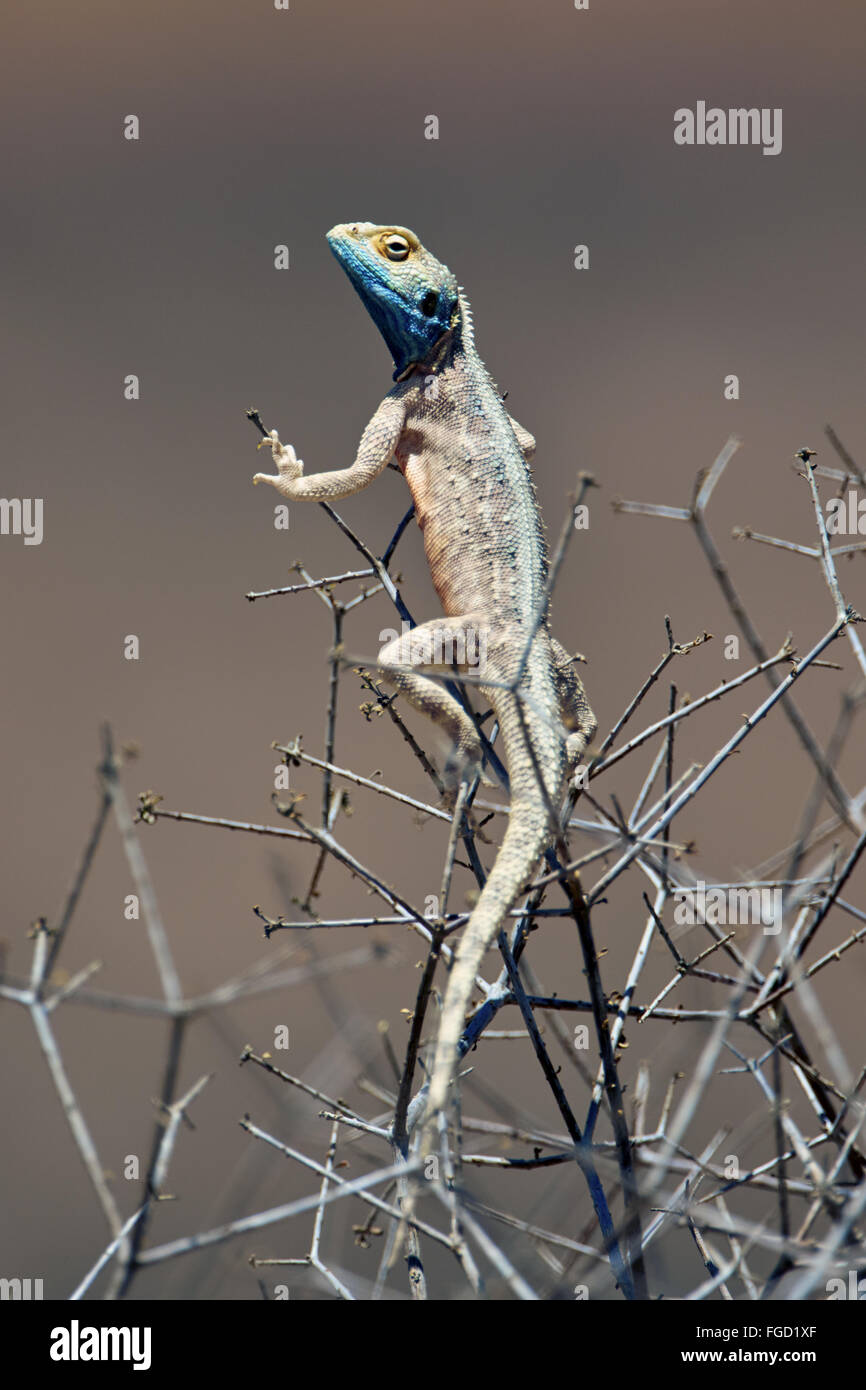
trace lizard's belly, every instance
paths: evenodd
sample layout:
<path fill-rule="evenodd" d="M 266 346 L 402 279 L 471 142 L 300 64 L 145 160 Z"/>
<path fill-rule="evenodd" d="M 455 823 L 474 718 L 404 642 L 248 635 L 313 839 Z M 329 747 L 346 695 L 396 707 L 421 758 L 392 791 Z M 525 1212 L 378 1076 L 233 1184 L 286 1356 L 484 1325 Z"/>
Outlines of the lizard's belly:
<path fill-rule="evenodd" d="M 411 490 L 432 579 L 446 615 L 453 616 L 474 612 L 487 613 L 496 622 L 528 621 L 541 586 L 542 558 L 534 496 L 521 496 L 501 463 L 486 457 L 438 458 L 432 469 L 422 453 L 416 454 L 410 449 L 398 460 Z"/>

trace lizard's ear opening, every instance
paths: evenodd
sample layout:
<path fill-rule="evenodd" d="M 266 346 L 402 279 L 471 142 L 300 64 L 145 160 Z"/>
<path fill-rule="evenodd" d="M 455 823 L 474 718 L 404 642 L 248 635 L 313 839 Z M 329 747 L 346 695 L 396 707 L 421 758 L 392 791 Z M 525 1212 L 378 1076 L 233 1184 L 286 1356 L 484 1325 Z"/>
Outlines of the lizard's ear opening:
<path fill-rule="evenodd" d="M 435 290 L 428 290 L 421 299 L 420 306 L 422 313 L 427 317 L 431 317 L 436 313 L 439 302 L 439 297 Z"/>

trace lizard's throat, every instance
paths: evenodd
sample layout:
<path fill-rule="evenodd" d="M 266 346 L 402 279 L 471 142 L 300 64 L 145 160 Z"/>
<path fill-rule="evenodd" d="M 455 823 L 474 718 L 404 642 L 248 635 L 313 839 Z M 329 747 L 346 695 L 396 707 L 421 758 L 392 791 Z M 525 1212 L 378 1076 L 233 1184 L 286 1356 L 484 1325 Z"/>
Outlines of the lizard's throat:
<path fill-rule="evenodd" d="M 436 340 L 423 356 L 417 356 L 400 366 L 394 353 L 395 366 L 394 381 L 406 380 L 415 370 L 434 373 L 442 370 L 458 354 L 474 347 L 474 336 L 471 309 L 463 293 L 459 292 L 453 308 L 450 325 Z M 380 323 L 380 329 L 388 342 L 387 336 Z"/>

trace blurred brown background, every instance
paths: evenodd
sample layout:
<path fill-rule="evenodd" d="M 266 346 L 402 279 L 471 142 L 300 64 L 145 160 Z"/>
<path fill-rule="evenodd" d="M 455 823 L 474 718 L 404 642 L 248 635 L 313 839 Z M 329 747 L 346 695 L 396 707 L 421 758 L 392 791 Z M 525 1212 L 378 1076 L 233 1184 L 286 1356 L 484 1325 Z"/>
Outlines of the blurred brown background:
<path fill-rule="evenodd" d="M 863 464 L 863 9 L 848 2 L 602 3 L 414 3 L 293 0 L 291 11 L 219 1 L 78 9 L 12 3 L 3 18 L 3 496 L 45 498 L 43 545 L 2 536 L 4 671 L 2 850 L 7 973 L 27 975 L 32 918 L 55 920 L 93 818 L 100 720 L 142 750 L 124 777 L 129 794 L 155 787 L 171 808 L 272 822 L 273 741 L 304 733 L 308 750 L 321 753 L 330 628 L 315 596 L 247 603 L 245 592 L 284 583 L 297 556 L 319 575 L 356 567 L 356 554 L 317 508 L 295 509 L 290 534 L 273 530 L 273 497 L 249 485 L 262 456 L 243 410 L 255 404 L 314 470 L 344 466 L 391 377 L 387 351 L 328 250 L 323 233 L 338 220 L 407 224 L 457 273 L 473 304 L 479 345 L 515 416 L 538 437 L 535 477 L 552 534 L 577 468 L 596 474 L 591 527 L 575 541 L 553 608 L 557 635 L 590 658 L 585 678 L 605 732 L 664 648 L 663 614 L 683 641 L 706 629 L 717 638 L 675 669 L 678 687 L 699 693 L 752 662 L 724 663 L 721 639 L 734 627 L 688 527 L 612 513 L 615 495 L 688 505 L 693 479 L 734 431 L 745 439 L 716 496 L 710 520 L 758 627 L 774 649 L 789 629 L 804 652 L 833 621 L 817 568 L 803 558 L 729 540 L 733 523 L 814 545 L 810 502 L 789 461 L 804 443 L 835 463 L 821 431 L 828 420 Z M 235 1124 L 242 1112 L 321 1158 L 327 1130 L 309 1106 L 235 1063 L 242 1044 L 267 1049 L 280 1022 L 292 1029 L 286 1068 L 375 1112 L 353 1086 L 360 1072 L 391 1081 L 375 1025 L 385 1019 L 401 1056 L 422 946 L 399 928 L 394 967 L 346 972 L 197 1024 L 179 1082 L 215 1072 L 179 1144 L 168 1187 L 181 1200 L 159 1211 L 152 1239 L 166 1239 L 314 1190 L 316 1182 L 255 1145 Z M 370 944 L 352 933 L 264 942 L 251 905 L 289 914 L 313 867 L 313 851 L 164 821 L 141 836 L 186 993 L 195 995 L 293 943 L 296 963 Z M 4 1275 L 45 1277 L 47 1297 L 65 1297 L 108 1239 L 23 1010 L 0 1010 L 7 1137 L 0 1166 Z M 124 1212 L 133 1211 L 139 1188 L 121 1179 L 124 1155 L 148 1153 L 165 1046 L 164 1024 L 71 1006 L 54 1016 L 66 1063 Z M 812 775 L 782 718 L 774 716 L 679 828 L 697 839 L 708 875 L 725 877 L 788 841 Z M 101 958 L 95 989 L 153 995 L 159 991 L 142 923 L 123 920 L 129 876 L 114 826 L 107 833 L 61 962 L 68 972 Z M 438 890 L 444 835 L 357 791 L 354 817 L 337 828 L 350 849 L 417 902 Z M 309 1222 L 285 1226 L 141 1277 L 139 1297 L 257 1297 L 247 1254 L 303 1254 Z M 387 721 L 363 722 L 357 679 L 344 676 L 336 760 L 427 798 L 429 787 Z M 672 113 L 701 99 L 723 106 L 783 107 L 783 150 L 675 147 Z M 409 499 L 391 473 L 338 509 L 380 554 Z M 595 915 L 610 988 L 619 985 L 643 918 L 626 893 Z M 679 756 L 706 759 L 764 693 L 757 684 L 682 734 Z M 844 672 L 813 673 L 797 695 L 824 740 L 854 668 L 840 643 Z M 407 602 L 420 619 L 437 611 L 414 526 L 398 552 Z M 318 906 L 325 916 L 368 913 L 376 902 L 331 864 Z M 350 650 L 371 655 L 393 615 L 384 598 L 361 607 L 346 632 Z M 856 1043 L 866 968 L 854 952 L 834 1000 Z M 581 988 L 572 937 L 559 928 L 535 958 Z M 699 1037 L 660 1030 L 640 1046 L 670 1067 L 694 1054 Z M 507 1060 L 540 1124 L 558 1124 L 526 1058 Z M 848 600 L 866 609 L 862 559 L 841 569 Z M 855 739 L 840 773 L 851 791 L 863 783 L 862 740 Z M 533 1189 L 540 1221 L 551 1190 L 572 1191 L 575 1175 Z M 337 1267 L 358 1262 L 348 1234 L 331 1249 Z M 630 764 L 618 787 L 638 787 L 650 756 Z M 499 1206 L 515 1199 L 514 1178 L 490 1188 Z M 590 270 L 572 269 L 575 244 L 590 245 Z M 123 660 L 123 638 L 140 636 L 141 661 Z M 275 272 L 272 247 L 285 242 L 292 269 Z M 140 376 L 141 401 L 123 400 L 126 374 Z M 739 375 L 741 400 L 723 400 L 725 374 Z M 319 784 L 303 771 L 294 780 L 318 806 Z M 122 138 L 126 114 L 140 117 L 141 139 Z M 422 138 L 429 113 L 440 117 L 439 141 Z"/>

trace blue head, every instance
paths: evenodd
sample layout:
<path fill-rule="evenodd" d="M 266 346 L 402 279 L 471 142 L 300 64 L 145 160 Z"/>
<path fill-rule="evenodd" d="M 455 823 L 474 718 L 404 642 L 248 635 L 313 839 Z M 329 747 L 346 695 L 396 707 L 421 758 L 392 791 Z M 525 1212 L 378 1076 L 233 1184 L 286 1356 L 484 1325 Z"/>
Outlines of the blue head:
<path fill-rule="evenodd" d="M 413 363 L 424 363 L 443 334 L 460 322 L 459 293 L 455 276 L 423 247 L 414 233 L 403 227 L 375 225 L 369 222 L 336 225 L 327 235 L 329 244 L 387 343 L 395 364 L 395 379 L 400 377 Z"/>

